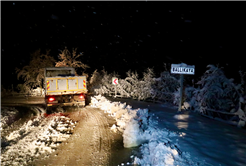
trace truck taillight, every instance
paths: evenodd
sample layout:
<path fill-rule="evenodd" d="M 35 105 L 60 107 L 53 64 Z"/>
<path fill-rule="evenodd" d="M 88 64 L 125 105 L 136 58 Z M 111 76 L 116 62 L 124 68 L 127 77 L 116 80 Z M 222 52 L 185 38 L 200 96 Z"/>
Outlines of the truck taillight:
<path fill-rule="evenodd" d="M 84 96 L 81 94 L 79 98 L 82 99 L 84 99 Z"/>
<path fill-rule="evenodd" d="M 51 102 L 55 100 L 55 98 L 54 97 L 50 97 L 47 99 Z"/>

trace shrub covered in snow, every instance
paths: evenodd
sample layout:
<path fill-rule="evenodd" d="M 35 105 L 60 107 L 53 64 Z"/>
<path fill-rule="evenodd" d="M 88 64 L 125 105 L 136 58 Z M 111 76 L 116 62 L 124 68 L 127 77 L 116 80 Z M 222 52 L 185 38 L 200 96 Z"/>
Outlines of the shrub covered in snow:
<path fill-rule="evenodd" d="M 26 84 L 18 84 L 17 87 L 17 91 L 18 89 L 19 93 L 27 94 L 31 94 L 31 90 L 32 91 L 30 86 L 29 86 Z"/>
<path fill-rule="evenodd" d="M 207 108 L 212 109 L 224 111 L 228 111 L 229 112 L 231 108 L 239 103 L 239 97 L 240 99 L 242 93 L 242 89 L 241 84 L 235 85 L 237 84 L 233 83 L 233 79 L 228 79 L 225 75 L 222 69 L 214 66 L 212 65 L 208 65 L 208 69 L 205 73 L 201 78 L 201 80 L 197 83 L 202 87 L 198 91 L 193 89 L 188 89 L 186 90 L 189 97 L 190 101 L 192 101 L 192 105 L 195 105 L 195 100 L 190 97 L 192 92 L 198 103 L 200 112 L 204 112 L 204 110 L 209 109 Z"/>
<path fill-rule="evenodd" d="M 240 126 L 244 126 L 246 120 L 245 116 L 246 112 L 245 106 L 245 100 L 243 96 L 245 93 L 243 87 L 244 82 L 242 78 L 241 84 L 237 84 L 233 82 L 233 79 L 228 79 L 221 68 L 216 67 L 212 65 L 207 65 L 208 69 L 201 78 L 201 80 L 196 83 L 200 86 L 199 88 L 189 87 L 185 88 L 185 98 L 186 102 L 185 103 L 189 104 L 190 108 L 197 110 L 202 114 L 209 116 L 211 116 L 207 111 L 209 110 L 233 113 L 239 117 L 240 121 L 239 120 Z"/>
<path fill-rule="evenodd" d="M 160 74 L 160 77 L 155 79 L 156 80 L 155 85 L 153 89 L 154 89 L 152 98 L 156 99 L 156 100 L 172 102 L 174 99 L 174 93 L 178 91 L 178 89 L 180 86 L 179 80 L 168 72 L 166 71 L 165 71 Z"/>
<path fill-rule="evenodd" d="M 115 92 L 114 86 L 112 86 L 112 77 L 120 77 L 117 74 L 113 73 L 114 74 L 109 74 L 104 70 L 103 70 L 100 72 L 99 72 L 96 70 L 95 70 L 90 78 L 89 84 L 88 87 L 90 93 L 98 95 L 98 94 L 105 95 L 110 95 Z"/>
<path fill-rule="evenodd" d="M 139 78 L 138 74 L 135 72 L 128 71 L 126 74 L 127 74 L 127 76 L 126 78 L 121 80 L 119 83 L 118 88 L 119 86 L 119 91 L 120 95 L 127 97 L 132 97 L 130 98 L 141 100 L 145 100 L 149 98 L 152 98 L 153 89 L 153 85 L 155 82 L 154 78 L 154 74 L 153 69 L 148 68 L 143 74 L 143 78 Z"/>
<path fill-rule="evenodd" d="M 159 78 L 155 78 L 154 70 L 149 68 L 143 73 L 143 78 L 139 78 L 138 73 L 130 71 L 126 72 L 127 77 L 124 79 L 119 78 L 119 83 L 117 86 L 117 95 L 124 97 L 136 99 L 141 100 L 151 99 L 152 100 L 165 101 L 172 102 L 173 98 L 173 94 L 179 86 L 179 81 L 167 71 L 161 73 L 161 75 Z M 115 86 L 113 86 L 111 81 L 113 76 L 120 77 L 115 74 L 108 74 L 104 71 L 99 72 L 95 71 L 94 72 L 90 79 L 90 83 L 89 88 L 91 92 L 95 94 L 108 95 L 115 95 Z"/>
<path fill-rule="evenodd" d="M 98 92 L 96 90 L 100 88 L 102 79 L 102 75 L 96 70 L 95 70 L 90 78 L 89 83 L 87 87 L 90 91 L 91 93 L 96 92 L 94 93 Z"/>

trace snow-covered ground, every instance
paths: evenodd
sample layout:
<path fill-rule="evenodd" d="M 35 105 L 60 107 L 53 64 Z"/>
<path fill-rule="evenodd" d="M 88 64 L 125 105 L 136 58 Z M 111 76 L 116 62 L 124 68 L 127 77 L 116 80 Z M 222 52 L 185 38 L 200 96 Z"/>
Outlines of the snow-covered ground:
<path fill-rule="evenodd" d="M 183 166 L 190 165 L 221 166 L 242 166 L 246 165 L 246 132 L 245 130 L 203 117 L 195 113 L 187 111 L 183 113 L 177 113 L 177 108 L 170 105 L 159 104 L 126 99 L 111 99 L 111 101 L 102 96 L 96 96 L 91 98 L 91 106 L 100 108 L 116 119 L 117 124 L 112 126 L 111 130 L 115 132 L 119 131 L 123 134 L 124 146 L 127 148 L 140 146 L 141 156 L 130 156 L 133 160 L 120 165 L 129 165 L 133 164 L 146 165 L 179 165 Z M 1 165 L 27 165 L 41 155 L 48 158 L 49 154 L 56 149 L 59 144 L 67 139 L 71 134 L 76 123 L 67 117 L 60 113 L 45 117 L 40 107 L 35 117 L 34 117 L 16 130 L 7 135 L 2 137 L 1 161 Z M 16 109 L 8 107 L 1 107 L 1 130 L 13 122 L 18 114 Z"/>
<path fill-rule="evenodd" d="M 95 96 L 92 100 L 92 106 L 99 107 L 111 116 L 115 117 L 118 126 L 113 126 L 112 129 L 114 131 L 118 130 L 123 132 L 124 144 L 125 147 L 129 147 L 140 146 L 142 157 L 135 156 L 134 163 L 144 165 L 186 165 L 225 166 L 235 165 L 240 166 L 246 165 L 246 132 L 245 130 L 203 117 L 195 113 L 190 112 L 178 113 L 177 108 L 170 105 L 157 104 L 153 103 L 141 102 L 132 100 L 118 99 L 122 102 L 112 102 L 101 96 Z"/>
<path fill-rule="evenodd" d="M 6 108 L 2 107 L 1 110 L 1 116 L 0 131 L 1 131 L 10 124 L 14 122 L 18 115 L 18 110 L 17 110 L 14 108 Z"/>
<path fill-rule="evenodd" d="M 28 121 L 17 130 L 14 131 L 4 137 L 1 137 L 1 165 L 28 165 L 28 163 L 33 162 L 38 156 L 43 155 L 46 157 L 52 152 L 55 151 L 56 147 L 61 143 L 67 139 L 71 135 L 76 123 L 67 117 L 63 116 L 60 112 L 51 116 L 44 117 L 45 114 L 37 114 L 37 116 L 32 119 Z M 18 114 L 18 110 L 8 107 L 2 107 L 1 112 L 1 132 L 5 128 L 9 120 L 14 119 L 16 114 Z M 42 110 L 42 108 L 39 109 Z"/>

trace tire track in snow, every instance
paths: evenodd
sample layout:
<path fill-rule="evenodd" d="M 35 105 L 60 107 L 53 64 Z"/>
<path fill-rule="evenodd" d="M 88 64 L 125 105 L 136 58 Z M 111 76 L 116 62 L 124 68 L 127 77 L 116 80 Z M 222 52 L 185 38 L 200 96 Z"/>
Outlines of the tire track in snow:
<path fill-rule="evenodd" d="M 61 144 L 55 152 L 50 155 L 49 159 L 44 160 L 40 159 L 35 165 L 91 165 L 109 165 L 110 155 L 111 151 L 111 142 L 110 131 L 108 125 L 107 118 L 102 114 L 100 109 L 94 108 L 87 106 L 88 107 L 78 109 L 80 110 L 72 113 L 70 118 L 75 120 L 80 119 L 74 130 L 73 135 L 65 142 Z"/>
<path fill-rule="evenodd" d="M 88 109 L 90 114 L 95 118 L 96 122 L 96 134 L 94 138 L 95 138 L 98 145 L 95 149 L 94 161 L 93 165 L 103 165 L 107 164 L 108 165 L 109 163 L 111 151 L 111 141 L 109 128 L 107 119 L 102 115 L 100 110 L 96 108 L 88 107 L 86 108 Z M 105 162 L 102 162 L 103 161 Z"/>

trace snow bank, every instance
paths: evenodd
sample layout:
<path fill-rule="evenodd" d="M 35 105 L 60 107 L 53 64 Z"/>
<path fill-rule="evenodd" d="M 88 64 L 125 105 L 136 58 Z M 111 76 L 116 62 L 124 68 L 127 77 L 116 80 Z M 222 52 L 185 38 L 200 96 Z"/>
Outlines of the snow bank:
<path fill-rule="evenodd" d="M 182 152 L 178 149 L 177 139 L 179 135 L 167 129 L 159 129 L 155 126 L 159 123 L 157 122 L 158 117 L 150 116 L 147 109 L 134 109 L 130 106 L 119 102 L 110 102 L 104 97 L 100 95 L 92 98 L 91 106 L 100 108 L 110 115 L 116 119 L 117 125 L 114 125 L 110 128 L 115 132 L 117 127 L 117 130 L 123 133 L 123 137 L 124 147 L 128 148 L 137 146 L 141 145 L 140 150 L 141 148 L 142 158 L 135 157 L 134 164 L 147 165 L 196 165 L 196 163 L 190 160 L 190 153 Z M 180 119 L 189 117 L 183 116 L 185 117 L 174 117 Z M 172 141 L 176 139 L 176 143 Z"/>
<path fill-rule="evenodd" d="M 93 107 L 97 107 L 103 110 L 111 116 L 115 118 L 117 123 L 116 127 L 118 131 L 122 132 L 123 134 L 124 143 L 124 147 L 133 147 L 138 146 L 144 141 L 141 136 L 142 134 L 143 136 L 143 131 L 141 130 L 141 126 L 146 126 L 146 117 L 148 117 L 148 110 L 137 109 L 133 109 L 129 106 L 126 106 L 125 102 L 124 104 L 123 104 L 119 102 L 111 102 L 109 101 L 104 97 L 100 95 L 98 96 L 92 97 L 91 102 L 91 106 Z M 115 127 L 113 125 L 111 130 L 115 131 Z"/>
<path fill-rule="evenodd" d="M 6 149 L 1 149 L 2 154 L 1 155 L 1 165 L 27 165 L 32 162 L 40 155 L 45 154 L 47 158 L 50 152 L 55 151 L 57 146 L 64 141 L 71 135 L 76 123 L 67 117 L 63 116 L 60 114 L 53 114 L 45 118 L 46 117 L 39 116 L 27 122 L 18 130 L 11 133 L 3 139 L 9 145 L 4 148 Z"/>

